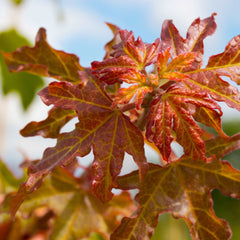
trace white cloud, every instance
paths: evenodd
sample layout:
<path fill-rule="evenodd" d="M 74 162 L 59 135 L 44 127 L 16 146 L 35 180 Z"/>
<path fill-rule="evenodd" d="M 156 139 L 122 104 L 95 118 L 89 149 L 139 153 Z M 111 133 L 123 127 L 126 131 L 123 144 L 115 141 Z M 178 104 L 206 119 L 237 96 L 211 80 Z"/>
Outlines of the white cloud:
<path fill-rule="evenodd" d="M 204 15 L 204 7 L 202 3 L 203 1 L 198 1 L 180 0 L 182 1 L 176 0 L 164 0 L 160 1 L 153 1 L 152 4 L 153 4 L 152 9 L 152 16 L 151 14 L 152 20 L 155 24 L 162 23 L 163 20 L 168 19 L 172 19 L 181 31 L 185 30 L 194 19 L 200 15 Z"/>
<path fill-rule="evenodd" d="M 177 27 L 184 36 L 189 26 L 193 20 L 199 17 L 202 19 L 211 16 L 212 13 L 216 11 L 220 10 L 225 7 L 225 3 L 223 1 L 219 0 L 217 4 L 215 5 L 213 4 L 217 2 L 214 0 L 210 1 L 206 0 L 197 1 L 187 0 L 162 0 L 160 1 L 156 0 L 152 0 L 151 5 L 152 5 L 149 10 L 153 13 L 149 15 L 153 24 L 158 26 L 166 19 L 172 19 Z"/>
<path fill-rule="evenodd" d="M 86 8 L 68 4 L 64 5 L 62 9 L 63 14 L 63 18 L 61 21 L 58 16 L 58 10 L 53 2 L 48 0 L 42 0 L 37 2 L 37 5 L 35 1 L 28 1 L 15 11 L 11 4 L 7 3 L 7 1 L 3 1 L 0 12 L 0 29 L 15 25 L 17 29 L 30 39 L 33 40 L 39 28 L 42 27 L 46 28 L 49 42 L 55 47 L 59 47 L 63 41 L 78 35 L 82 35 L 86 37 L 95 37 L 100 38 L 104 35 L 110 34 L 104 23 L 104 19 L 97 13 Z"/>

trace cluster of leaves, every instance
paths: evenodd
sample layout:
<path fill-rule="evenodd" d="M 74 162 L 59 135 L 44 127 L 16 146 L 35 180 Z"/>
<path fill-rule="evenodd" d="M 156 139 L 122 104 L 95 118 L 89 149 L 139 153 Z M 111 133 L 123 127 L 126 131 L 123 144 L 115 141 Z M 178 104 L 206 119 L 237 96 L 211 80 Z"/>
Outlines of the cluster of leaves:
<path fill-rule="evenodd" d="M 221 124 L 222 112 L 218 102 L 225 102 L 229 107 L 240 110 L 240 94 L 237 88 L 222 79 L 223 75 L 238 84 L 240 83 L 240 36 L 234 37 L 227 45 L 223 53 L 210 57 L 207 65 L 203 68 L 204 39 L 215 32 L 216 26 L 214 14 L 206 19 L 196 19 L 189 28 L 185 39 L 181 37 L 171 20 L 167 20 L 163 23 L 161 37 L 156 39 L 152 44 L 144 43 L 140 37 L 135 38 L 132 31 L 122 30 L 113 24 L 108 24 L 114 35 L 113 39 L 105 45 L 106 54 L 103 61 L 93 61 L 90 68 L 81 67 L 77 56 L 54 49 L 47 42 L 45 29 L 41 28 L 38 33 L 34 47 L 22 47 L 11 53 L 2 53 L 10 72 L 26 72 L 56 79 L 38 94 L 46 105 L 53 105 L 47 117 L 44 121 L 30 123 L 20 131 L 24 137 L 40 135 L 47 138 L 57 138 L 57 146 L 46 149 L 41 160 L 28 166 L 28 178 L 19 188 L 16 194 L 10 193 L 6 195 L 2 203 L 1 211 L 9 209 L 13 219 L 17 211 L 23 215 L 36 215 L 36 209 L 47 206 L 49 225 L 45 234 L 51 239 L 81 239 L 95 233 L 105 239 L 150 239 L 157 225 L 159 215 L 169 211 L 175 218 L 182 218 L 186 221 L 193 239 L 228 239 L 232 236 L 227 222 L 218 218 L 213 211 L 210 193 L 216 187 L 224 194 L 236 198 L 240 198 L 240 172 L 232 167 L 229 162 L 221 160 L 223 156 L 240 147 L 240 133 L 230 137 L 223 132 Z M 79 167 L 79 158 L 88 155 L 92 149 L 94 157 L 93 162 L 78 179 L 73 175 Z M 127 175 L 120 176 L 125 153 L 131 155 L 139 169 Z M 161 159 L 158 165 L 148 163 L 144 151 L 144 143 L 148 144 L 158 151 Z M 62 127 L 73 118 L 79 119 L 73 131 L 60 133 Z M 184 153 L 179 159 L 171 148 L 174 141 L 182 146 Z M 127 191 L 138 188 L 139 192 L 133 200 Z M 214 128 L 217 135 L 209 134 L 203 126 Z M 113 196 L 112 188 L 120 189 L 122 194 Z"/>

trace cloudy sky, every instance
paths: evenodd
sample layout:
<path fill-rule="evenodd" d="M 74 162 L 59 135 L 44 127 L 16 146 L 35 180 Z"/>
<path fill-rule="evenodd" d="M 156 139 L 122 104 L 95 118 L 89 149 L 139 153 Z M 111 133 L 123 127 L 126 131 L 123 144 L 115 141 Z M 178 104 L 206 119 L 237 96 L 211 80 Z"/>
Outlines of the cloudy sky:
<path fill-rule="evenodd" d="M 216 54 L 224 50 L 226 43 L 234 36 L 240 34 L 240 1 L 236 0 L 138 0 L 30 0 L 26 0 L 22 6 L 16 9 L 11 5 L 9 0 L 0 0 L 0 31 L 13 26 L 17 27 L 20 32 L 34 42 L 34 38 L 39 28 L 43 27 L 47 29 L 48 42 L 55 48 L 74 53 L 80 57 L 80 63 L 84 66 L 88 66 L 92 60 L 101 60 L 104 54 L 103 47 L 106 42 L 111 39 L 111 32 L 105 24 L 105 22 L 113 23 L 124 29 L 133 30 L 136 37 L 140 35 L 145 42 L 153 42 L 160 34 L 162 22 L 166 19 L 172 19 L 174 23 L 184 38 L 189 26 L 194 19 L 198 17 L 202 18 L 209 17 L 213 12 L 217 13 L 216 20 L 218 27 L 215 35 L 205 40 L 205 50 L 206 56 Z M 2 111 L 7 111 L 7 115 L 4 119 L 6 128 L 4 139 L 4 147 L 0 148 L 1 155 L 5 159 L 9 159 L 19 163 L 22 159 L 21 151 L 25 153 L 31 158 L 40 158 L 43 150 L 47 146 L 53 146 L 56 142 L 38 138 L 22 138 L 17 132 L 30 121 L 43 119 L 46 115 L 47 108 L 42 104 L 37 97 L 27 113 L 23 113 L 18 99 L 16 95 L 11 95 L 6 98 L 1 100 L 0 107 Z"/>

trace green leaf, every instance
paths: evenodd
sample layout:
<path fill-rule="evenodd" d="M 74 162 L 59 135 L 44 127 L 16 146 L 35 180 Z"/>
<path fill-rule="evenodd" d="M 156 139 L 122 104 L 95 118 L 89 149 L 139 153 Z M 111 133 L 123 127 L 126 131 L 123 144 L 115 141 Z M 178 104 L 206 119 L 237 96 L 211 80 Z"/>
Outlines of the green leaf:
<path fill-rule="evenodd" d="M 5 95 L 13 91 L 17 92 L 21 98 L 23 109 L 24 107 L 25 111 L 32 101 L 36 94 L 36 92 L 39 88 L 39 87 L 43 86 L 43 80 L 39 76 L 35 76 L 31 74 L 27 73 L 14 73 L 10 74 L 6 65 L 3 58 L 2 53 L 0 53 L 0 61 L 2 81 L 2 90 Z M 13 51 L 17 48 L 24 45 L 29 45 L 29 42 L 14 29 L 13 29 L 0 33 L 0 50 L 7 52 Z"/>
<path fill-rule="evenodd" d="M 0 162 L 0 193 L 9 193 L 10 191 L 14 191 L 18 189 L 20 183 L 24 181 L 26 178 L 26 174 L 23 175 L 20 179 L 16 178 L 6 165 L 1 159 Z"/>
<path fill-rule="evenodd" d="M 18 6 L 19 5 L 23 3 L 25 1 L 23 0 L 10 0 L 11 2 Z"/>

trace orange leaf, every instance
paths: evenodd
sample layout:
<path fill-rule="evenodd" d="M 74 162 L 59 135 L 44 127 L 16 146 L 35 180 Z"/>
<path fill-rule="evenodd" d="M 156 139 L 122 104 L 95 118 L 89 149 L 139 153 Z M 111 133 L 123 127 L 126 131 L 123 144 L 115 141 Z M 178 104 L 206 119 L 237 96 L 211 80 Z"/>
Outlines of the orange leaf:
<path fill-rule="evenodd" d="M 224 52 L 214 56 L 211 56 L 207 65 L 206 68 L 207 69 L 215 73 L 220 76 L 227 76 L 238 84 L 240 84 L 240 56 L 239 52 L 240 46 L 240 35 L 238 35 L 233 38 L 227 45 Z"/>
<path fill-rule="evenodd" d="M 114 50 L 111 54 L 112 58 L 108 58 L 101 62 L 96 61 L 92 62 L 92 68 L 95 74 L 103 81 L 109 84 L 112 84 L 116 82 L 122 82 L 121 75 L 130 71 L 135 70 L 140 72 L 146 69 L 145 67 L 156 62 L 157 55 L 160 51 L 160 43 L 159 39 L 152 44 L 143 43 L 142 39 L 139 37 L 136 41 L 132 31 L 128 32 L 127 30 L 119 30 L 119 35 L 121 40 L 118 44 L 113 46 L 113 50 Z"/>

